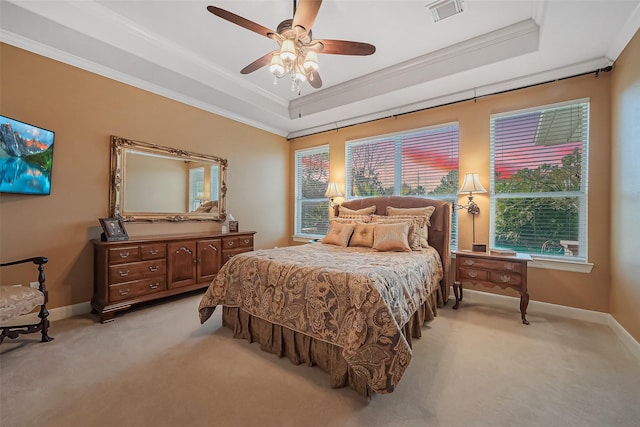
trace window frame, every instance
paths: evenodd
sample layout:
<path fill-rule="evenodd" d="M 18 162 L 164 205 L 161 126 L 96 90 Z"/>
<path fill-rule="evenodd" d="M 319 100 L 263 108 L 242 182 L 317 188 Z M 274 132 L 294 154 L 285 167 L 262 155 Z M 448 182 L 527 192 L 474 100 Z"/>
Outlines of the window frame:
<path fill-rule="evenodd" d="M 394 196 L 403 196 L 402 191 L 403 187 L 402 160 L 402 138 L 422 132 L 450 127 L 455 127 L 457 135 L 455 157 L 457 164 L 454 186 L 455 188 L 454 192 L 450 194 L 436 194 L 410 195 L 410 197 L 420 197 L 437 200 L 442 200 L 450 203 L 452 207 L 452 218 L 451 239 L 450 246 L 452 251 L 457 249 L 458 237 L 458 211 L 457 209 L 459 197 L 458 191 L 459 163 L 460 131 L 460 121 L 453 121 L 451 122 L 441 123 L 424 127 L 405 130 L 397 132 L 350 140 L 345 141 L 345 187 L 344 196 L 345 200 L 351 200 L 371 197 L 373 196 L 355 196 L 352 194 L 353 180 L 351 166 L 351 155 L 349 151 L 351 147 L 368 144 L 380 143 L 386 140 L 394 139 L 394 151 L 393 162 L 394 166 L 393 177 Z"/>
<path fill-rule="evenodd" d="M 490 115 L 490 223 L 489 238 L 491 247 L 495 247 L 496 227 L 497 214 L 496 209 L 498 200 L 503 199 L 531 198 L 544 199 L 551 197 L 577 197 L 579 201 L 578 218 L 578 243 L 583 249 L 578 256 L 554 255 L 538 253 L 524 252 L 530 255 L 535 262 L 529 264 L 533 267 L 582 272 L 590 272 L 593 265 L 588 262 L 588 199 L 590 128 L 590 98 L 581 98 L 562 102 L 548 104 L 522 109 L 509 111 Z M 586 104 L 586 122 L 583 126 L 584 134 L 582 143 L 580 191 L 533 192 L 515 193 L 496 193 L 495 176 L 495 145 L 494 132 L 496 119 L 511 117 L 537 112 L 542 112 L 568 106 Z"/>
<path fill-rule="evenodd" d="M 324 202 L 327 206 L 326 213 L 328 224 L 329 218 L 329 200 L 325 197 L 302 199 L 302 179 L 299 175 L 300 170 L 298 162 L 302 157 L 326 153 L 328 158 L 327 179 L 327 185 L 329 181 L 330 165 L 330 151 L 329 144 L 322 144 L 324 145 L 295 150 L 294 155 L 294 229 L 293 238 L 306 240 L 324 237 L 325 234 L 303 233 L 301 228 L 302 222 L 302 204 L 306 202 L 313 203 Z"/>

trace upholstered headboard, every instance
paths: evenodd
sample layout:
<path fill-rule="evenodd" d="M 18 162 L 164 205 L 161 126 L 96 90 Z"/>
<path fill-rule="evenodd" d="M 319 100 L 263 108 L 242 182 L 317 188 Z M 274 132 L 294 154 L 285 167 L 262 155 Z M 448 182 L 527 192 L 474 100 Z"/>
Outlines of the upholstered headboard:
<path fill-rule="evenodd" d="M 376 215 L 386 215 L 387 207 L 409 208 L 418 207 L 434 206 L 435 210 L 430 219 L 431 224 L 429 228 L 428 243 L 439 252 L 443 263 L 444 275 L 441 281 L 441 287 L 443 302 L 446 303 L 449 294 L 448 279 L 451 261 L 450 245 L 452 212 L 450 203 L 444 201 L 417 197 L 399 196 L 383 196 L 360 199 L 356 199 L 343 202 L 342 206 L 354 210 L 376 205 Z M 339 205 L 334 207 L 334 213 L 337 217 Z"/>

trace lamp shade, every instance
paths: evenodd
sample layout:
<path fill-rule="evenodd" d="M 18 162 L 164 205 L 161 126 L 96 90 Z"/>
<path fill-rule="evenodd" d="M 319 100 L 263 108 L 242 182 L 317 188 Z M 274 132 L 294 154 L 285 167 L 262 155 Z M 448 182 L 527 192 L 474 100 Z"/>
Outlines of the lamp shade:
<path fill-rule="evenodd" d="M 334 182 L 330 182 L 328 185 L 327 189 L 325 192 L 325 197 L 333 198 L 334 197 L 341 197 L 342 195 L 338 187 L 338 184 Z"/>
<path fill-rule="evenodd" d="M 305 69 L 310 70 L 316 70 L 319 68 L 318 63 L 318 58 L 316 52 L 311 50 L 306 53 L 306 54 L 303 65 Z"/>
<path fill-rule="evenodd" d="M 271 61 L 269 69 L 274 75 L 279 76 L 283 76 L 285 73 L 285 68 L 282 60 L 278 54 L 274 54 Z"/>
<path fill-rule="evenodd" d="M 464 178 L 463 183 L 459 191 L 461 193 L 486 193 L 487 191 L 482 185 L 479 180 L 477 173 L 467 173 Z"/>
<path fill-rule="evenodd" d="M 294 43 L 291 39 L 285 39 L 282 43 L 280 52 L 280 56 L 283 60 L 287 60 L 294 61 L 297 55 L 296 50 Z"/>

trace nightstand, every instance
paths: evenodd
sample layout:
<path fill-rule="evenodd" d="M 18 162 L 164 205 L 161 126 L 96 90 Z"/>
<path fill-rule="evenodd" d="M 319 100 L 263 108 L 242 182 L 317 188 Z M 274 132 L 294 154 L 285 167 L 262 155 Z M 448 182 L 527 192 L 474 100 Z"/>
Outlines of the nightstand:
<path fill-rule="evenodd" d="M 456 279 L 453 285 L 455 300 L 454 310 L 458 308 L 462 299 L 462 283 L 480 284 L 486 287 L 493 287 L 498 286 L 503 289 L 512 288 L 520 293 L 520 307 L 522 323 L 528 326 L 529 322 L 526 319 L 526 312 L 529 300 L 529 295 L 527 287 L 527 264 L 533 259 L 527 254 L 517 254 L 513 256 L 495 255 L 485 252 L 455 251 L 456 259 L 456 267 L 455 271 Z"/>

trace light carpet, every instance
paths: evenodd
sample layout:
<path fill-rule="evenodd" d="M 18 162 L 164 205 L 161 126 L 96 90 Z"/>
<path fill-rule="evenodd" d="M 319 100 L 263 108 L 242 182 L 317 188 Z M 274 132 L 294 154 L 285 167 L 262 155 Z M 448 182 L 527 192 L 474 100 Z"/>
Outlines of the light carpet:
<path fill-rule="evenodd" d="M 0 347 L 0 424 L 4 427 L 27 426 L 348 426 L 640 426 L 640 363 L 606 326 L 530 312 L 530 326 L 520 324 L 518 306 L 507 301 L 491 304 L 476 302 L 472 294 L 467 294 L 461 310 L 451 310 L 451 304 L 439 310 L 437 318 L 424 327 L 423 337 L 413 341 L 413 360 L 395 392 L 367 400 L 348 388 L 329 389 L 329 377 L 318 368 L 293 365 L 287 360 L 260 351 L 258 345 L 232 338 L 231 331 L 222 327 L 219 309 L 203 326 L 198 323 L 197 306 L 201 296 L 197 293 L 128 311 L 109 324 L 99 324 L 92 314 L 53 322 L 49 333 L 56 339 L 49 343 L 37 342 L 39 335 L 24 336 L 16 340 L 6 340 Z"/>

